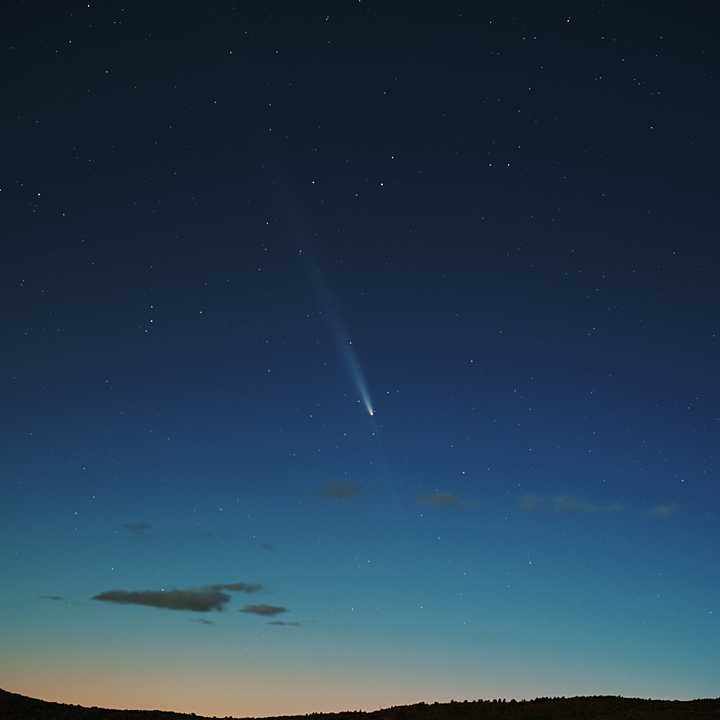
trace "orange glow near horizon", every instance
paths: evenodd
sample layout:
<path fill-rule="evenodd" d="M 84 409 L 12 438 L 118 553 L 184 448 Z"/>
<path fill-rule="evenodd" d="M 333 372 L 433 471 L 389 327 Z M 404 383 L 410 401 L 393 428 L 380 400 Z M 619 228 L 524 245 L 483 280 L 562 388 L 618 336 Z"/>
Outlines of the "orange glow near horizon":
<path fill-rule="evenodd" d="M 50 672 L 44 667 L 40 673 L 4 673 L 3 689 L 46 701 L 102 708 L 132 710 L 158 710 L 207 716 L 266 717 L 280 715 L 302 715 L 313 712 L 335 712 L 347 710 L 374 710 L 390 706 L 464 698 L 455 695 L 433 696 L 418 688 L 422 683 L 415 682 L 415 689 L 410 688 L 411 679 L 407 678 L 379 683 L 375 679 L 355 682 L 353 687 L 335 677 L 328 677 L 326 684 L 316 677 L 305 677 L 301 674 L 276 678 L 243 675 L 233 679 L 230 675 L 199 679 L 195 683 L 188 677 L 158 673 L 149 675 L 138 672 L 116 674 L 98 670 L 78 673 Z M 476 696 L 495 697 L 502 695 L 496 692 L 480 693 Z"/>

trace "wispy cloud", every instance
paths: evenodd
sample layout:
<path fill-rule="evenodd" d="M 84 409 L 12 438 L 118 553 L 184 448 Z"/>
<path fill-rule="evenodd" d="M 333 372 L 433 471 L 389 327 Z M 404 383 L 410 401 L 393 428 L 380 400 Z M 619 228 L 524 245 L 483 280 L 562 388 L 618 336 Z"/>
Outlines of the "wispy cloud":
<path fill-rule="evenodd" d="M 420 495 L 417 499 L 419 503 L 428 505 L 439 508 L 458 508 L 462 506 L 460 499 L 457 495 L 450 493 L 435 492 L 430 494 Z"/>
<path fill-rule="evenodd" d="M 547 512 L 579 514 L 614 513 L 624 512 L 625 508 L 621 503 L 598 503 L 589 501 L 573 496 L 561 495 L 550 497 L 544 497 L 530 494 L 521 496 L 519 500 L 521 509 L 527 512 Z"/>
<path fill-rule="evenodd" d="M 216 538 L 216 533 L 210 530 L 201 528 L 196 528 L 193 533 L 196 537 L 208 540 Z"/>
<path fill-rule="evenodd" d="M 136 522 L 130 522 L 123 524 L 122 528 L 127 532 L 137 537 L 142 537 L 146 535 L 150 532 L 152 525 L 146 522 L 138 521 Z"/>
<path fill-rule="evenodd" d="M 360 494 L 360 490 L 358 486 L 351 482 L 339 481 L 328 483 L 321 491 L 321 496 L 328 498 L 342 500 L 350 499 Z"/>
<path fill-rule="evenodd" d="M 264 604 L 256 604 L 252 605 L 246 605 L 239 611 L 246 613 L 253 614 L 266 617 L 278 615 L 287 612 L 287 608 L 280 606 L 276 606 Z"/>
<path fill-rule="evenodd" d="M 66 599 L 62 596 L 58 595 L 41 595 L 40 598 L 41 599 L 52 601 L 63 601 Z"/>
<path fill-rule="evenodd" d="M 677 504 L 671 503 L 665 504 L 657 504 L 651 507 L 649 512 L 651 516 L 658 518 L 667 518 L 671 517 L 677 513 L 679 509 Z"/>
<path fill-rule="evenodd" d="M 264 589 L 262 584 L 241 582 L 234 583 L 213 585 L 211 589 L 222 590 L 227 590 L 232 592 L 253 593 L 258 592 Z"/>
<path fill-rule="evenodd" d="M 294 621 L 289 621 L 273 620 L 275 621 L 270 621 L 265 624 L 274 626 L 285 627 L 300 627 L 302 623 Z"/>
<path fill-rule="evenodd" d="M 214 625 L 215 623 L 214 621 L 208 620 L 204 618 L 192 618 L 188 621 L 195 623 L 205 625 Z"/>

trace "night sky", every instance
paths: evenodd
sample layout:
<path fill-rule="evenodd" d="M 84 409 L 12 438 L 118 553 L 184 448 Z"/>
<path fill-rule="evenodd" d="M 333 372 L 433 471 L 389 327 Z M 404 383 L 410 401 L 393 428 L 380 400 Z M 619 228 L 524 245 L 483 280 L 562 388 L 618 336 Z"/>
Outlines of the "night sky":
<path fill-rule="evenodd" d="M 718 180 L 718 45 L 710 5 L 625 2 L 414 3 L 338 0 L 331 2 L 14 2 L 7 3 L 0 24 L 2 63 L 0 449 L 0 687 L 45 699 L 102 706 L 160 708 L 219 715 L 299 713 L 437 700 L 602 693 L 675 698 L 717 696 L 720 641 L 718 466 L 720 451 Z"/>

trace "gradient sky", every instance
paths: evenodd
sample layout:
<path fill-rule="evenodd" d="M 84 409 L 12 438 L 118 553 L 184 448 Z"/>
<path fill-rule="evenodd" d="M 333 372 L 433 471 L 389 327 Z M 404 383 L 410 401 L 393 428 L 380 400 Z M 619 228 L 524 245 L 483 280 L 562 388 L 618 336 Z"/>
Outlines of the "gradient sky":
<path fill-rule="evenodd" d="M 13 2 L 1 23 L 4 80 L 0 212 L 2 220 L 0 398 L 0 567 L 0 687 L 46 699 L 103 706 L 163 708 L 222 715 L 297 713 L 450 699 L 603 693 L 678 698 L 717 695 L 720 642 L 718 467 L 720 421 L 717 210 L 718 49 L 711 19 L 689 5 L 632 2 L 408 4 L 341 1 L 318 3 Z"/>

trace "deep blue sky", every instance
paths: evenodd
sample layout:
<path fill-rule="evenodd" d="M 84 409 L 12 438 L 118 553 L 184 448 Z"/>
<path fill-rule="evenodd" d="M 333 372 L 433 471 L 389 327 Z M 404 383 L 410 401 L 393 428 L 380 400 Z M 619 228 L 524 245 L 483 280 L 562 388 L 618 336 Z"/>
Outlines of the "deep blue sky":
<path fill-rule="evenodd" d="M 718 52 L 707 7 L 625 2 L 418 5 L 365 1 L 327 3 L 12 3 L 2 24 L 3 100 L 0 409 L 2 419 L 0 545 L 5 588 L 0 601 L 0 686 L 53 700 L 241 715 L 366 707 L 435 699 L 599 693 L 683 698 L 716 695 L 720 656 L 717 471 L 720 422 L 717 214 Z"/>

